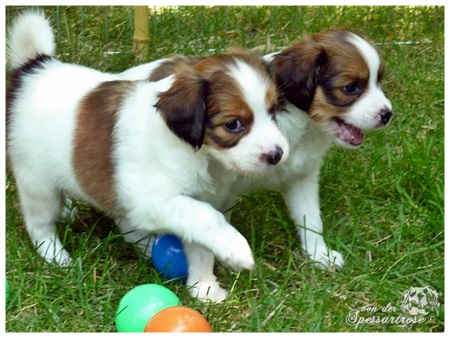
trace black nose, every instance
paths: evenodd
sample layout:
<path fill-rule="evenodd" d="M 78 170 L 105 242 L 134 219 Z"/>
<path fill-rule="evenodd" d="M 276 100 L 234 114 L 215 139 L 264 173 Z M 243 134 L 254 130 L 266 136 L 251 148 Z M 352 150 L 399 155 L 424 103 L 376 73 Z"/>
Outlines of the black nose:
<path fill-rule="evenodd" d="M 267 163 L 274 165 L 278 163 L 281 159 L 283 154 L 283 150 L 278 145 L 274 150 L 266 154 L 265 155 L 265 156 Z"/>
<path fill-rule="evenodd" d="M 393 114 L 391 110 L 385 109 L 386 110 L 382 110 L 379 115 L 380 115 L 381 121 L 384 124 L 382 125 L 386 125 L 390 120 Z"/>

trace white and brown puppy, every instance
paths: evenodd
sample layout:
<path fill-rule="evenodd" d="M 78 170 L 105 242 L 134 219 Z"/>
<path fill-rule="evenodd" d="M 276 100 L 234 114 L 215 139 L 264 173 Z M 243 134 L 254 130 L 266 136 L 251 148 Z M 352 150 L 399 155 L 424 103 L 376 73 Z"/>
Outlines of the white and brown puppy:
<path fill-rule="evenodd" d="M 343 266 L 344 260 L 339 252 L 329 249 L 323 238 L 323 224 L 320 214 L 319 191 L 319 182 L 320 168 L 324 157 L 333 143 L 349 148 L 357 148 L 363 141 L 365 129 L 376 129 L 384 127 L 392 118 L 392 106 L 382 90 L 381 83 L 384 72 L 384 66 L 378 52 L 368 39 L 347 30 L 328 30 L 304 38 L 278 53 L 266 56 L 282 95 L 287 101 L 284 111 L 279 113 L 277 120 L 279 128 L 288 139 L 291 151 L 289 159 L 262 179 L 252 178 L 235 184 L 232 190 L 236 193 L 256 188 L 274 189 L 282 192 L 291 215 L 296 224 L 301 241 L 302 247 L 310 258 L 323 268 L 334 266 L 339 268 Z M 230 195 L 229 205 L 236 198 Z"/>
<path fill-rule="evenodd" d="M 304 38 L 278 53 L 265 56 L 283 96 L 287 103 L 284 109 L 277 114 L 277 123 L 281 131 L 287 138 L 290 145 L 290 155 L 287 161 L 262 176 L 243 177 L 234 184 L 223 201 L 212 201 L 215 206 L 223 211 L 230 210 L 239 194 L 246 191 L 263 188 L 281 191 L 297 228 L 302 247 L 310 258 L 321 268 L 342 267 L 344 263 L 343 256 L 338 252 L 327 247 L 322 234 L 323 225 L 320 213 L 319 192 L 319 177 L 321 164 L 326 153 L 333 143 L 349 148 L 356 148 L 363 142 L 363 129 L 375 129 L 384 127 L 392 117 L 392 107 L 381 88 L 381 82 L 384 71 L 382 60 L 371 42 L 359 35 L 346 30 L 328 30 Z M 123 78 L 157 80 L 172 73 L 175 63 L 185 61 L 195 63 L 201 59 L 194 57 L 176 57 L 169 59 L 156 61 L 130 69 L 122 73 Z M 196 269 L 198 275 L 202 275 L 205 280 L 214 278 L 212 269 L 204 266 L 190 267 L 190 271 Z"/>
<path fill-rule="evenodd" d="M 251 268 L 254 263 L 250 247 L 244 237 L 228 223 L 223 215 L 209 204 L 192 197 L 222 193 L 221 184 L 228 185 L 239 174 L 259 173 L 285 161 L 289 146 L 274 121 L 279 102 L 276 87 L 260 57 L 244 52 L 207 57 L 194 65 L 178 63 L 173 75 L 157 82 L 119 80 L 119 76 L 100 72 L 89 68 L 60 62 L 54 56 L 54 37 L 48 21 L 40 13 L 26 13 L 18 18 L 9 33 L 9 61 L 14 71 L 8 94 L 7 115 L 7 150 L 15 178 L 26 228 L 39 254 L 49 261 L 68 266 L 72 260 L 57 235 L 55 223 L 63 207 L 65 196 L 72 196 L 88 202 L 115 217 L 128 240 L 136 242 L 149 233 L 174 233 L 184 241 L 189 261 L 193 253 L 196 266 L 202 262 L 199 255 L 205 248 L 227 264 L 237 269 Z M 208 294 L 209 285 L 202 285 L 193 272 L 187 281 L 193 295 L 205 299 L 224 299 L 220 288 L 217 295 Z M 222 165 L 221 176 L 216 180 L 209 174 L 208 163 L 213 159 Z"/>

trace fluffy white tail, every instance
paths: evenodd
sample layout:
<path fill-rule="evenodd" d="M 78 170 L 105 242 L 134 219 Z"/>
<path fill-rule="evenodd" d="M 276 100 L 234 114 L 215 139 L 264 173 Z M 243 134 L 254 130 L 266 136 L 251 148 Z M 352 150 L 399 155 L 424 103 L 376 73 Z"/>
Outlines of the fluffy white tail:
<path fill-rule="evenodd" d="M 50 23 L 41 12 L 28 12 L 19 16 L 15 21 L 12 27 L 9 31 L 8 42 L 8 61 L 12 69 L 16 69 L 25 64 L 29 61 L 34 59 L 39 55 L 44 55 L 53 56 L 55 51 L 54 35 Z"/>

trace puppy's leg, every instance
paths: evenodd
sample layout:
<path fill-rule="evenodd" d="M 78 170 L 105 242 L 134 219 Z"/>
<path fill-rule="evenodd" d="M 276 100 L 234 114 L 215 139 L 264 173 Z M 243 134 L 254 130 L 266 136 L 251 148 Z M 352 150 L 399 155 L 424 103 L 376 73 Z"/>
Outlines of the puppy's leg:
<path fill-rule="evenodd" d="M 204 301 L 222 302 L 227 296 L 227 291 L 220 287 L 213 272 L 214 264 L 214 256 L 212 252 L 199 245 L 192 243 L 186 243 L 184 247 L 188 262 L 188 278 L 186 284 L 191 295 L 195 298 Z"/>
<path fill-rule="evenodd" d="M 289 186 L 284 192 L 284 196 L 292 217 L 296 224 L 301 241 L 302 247 L 313 261 L 317 262 L 320 268 L 327 268 L 333 266 L 340 268 L 344 265 L 344 261 L 343 257 L 339 252 L 329 249 L 326 244 L 323 237 L 323 225 L 320 214 L 319 195 L 319 183 L 318 181 L 319 169 L 315 174 L 292 183 Z"/>
<path fill-rule="evenodd" d="M 147 231 L 134 228 L 127 220 L 122 218 L 116 217 L 115 222 L 123 234 L 125 241 L 136 245 L 144 255 L 144 256 L 151 259 L 152 253 L 152 248 L 155 240 L 155 236 L 151 234 L 151 233 Z"/>
<path fill-rule="evenodd" d="M 69 254 L 64 248 L 58 236 L 55 222 L 58 218 L 62 208 L 63 202 L 63 198 L 61 192 L 46 184 L 40 184 L 39 180 L 25 182 L 18 180 L 17 185 L 19 193 L 20 201 L 25 223 L 26 229 L 34 246 L 37 248 L 37 252 L 48 262 L 54 262 L 61 266 L 69 266 L 72 262 Z"/>
<path fill-rule="evenodd" d="M 209 204 L 184 195 L 171 196 L 162 200 L 150 195 L 145 202 L 133 200 L 135 196 L 129 195 L 127 204 L 133 207 L 128 213 L 127 218 L 135 227 L 149 232 L 172 233 L 178 236 L 185 243 L 193 242 L 202 245 L 213 252 L 215 256 L 225 264 L 236 269 L 249 269 L 253 267 L 254 263 L 252 252 L 245 238 L 233 227 L 228 223 L 223 215 Z"/>

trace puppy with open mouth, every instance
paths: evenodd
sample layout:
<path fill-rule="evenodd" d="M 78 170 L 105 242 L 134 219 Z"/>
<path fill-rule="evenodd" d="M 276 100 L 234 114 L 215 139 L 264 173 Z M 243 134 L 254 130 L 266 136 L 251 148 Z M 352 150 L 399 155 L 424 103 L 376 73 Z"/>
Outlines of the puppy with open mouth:
<path fill-rule="evenodd" d="M 320 213 L 319 192 L 319 179 L 321 164 L 329 148 L 334 144 L 348 148 L 357 148 L 363 141 L 365 129 L 376 129 L 384 127 L 392 118 L 392 106 L 381 88 L 381 82 L 384 72 L 384 65 L 375 47 L 367 38 L 347 30 L 327 30 L 304 38 L 279 52 L 264 56 L 278 87 L 286 103 L 277 115 L 277 124 L 288 140 L 290 147 L 290 155 L 288 160 L 265 175 L 248 177 L 243 176 L 232 185 L 224 199 L 214 205 L 222 211 L 230 210 L 234 205 L 238 195 L 244 192 L 262 188 L 280 191 L 283 195 L 291 216 L 297 227 L 302 247 L 310 259 L 321 268 L 341 268 L 344 263 L 342 254 L 327 247 L 323 236 L 323 225 Z M 127 79 L 146 79 L 150 81 L 156 81 L 172 74 L 178 62 L 198 63 L 202 58 L 177 56 L 172 58 L 151 62 L 130 69 L 120 74 Z M 214 279 L 211 266 L 198 265 L 195 272 L 206 280 Z"/>
<path fill-rule="evenodd" d="M 260 174 L 285 162 L 289 151 L 288 142 L 275 124 L 275 113 L 280 110 L 277 89 L 260 57 L 244 50 L 204 58 L 194 64 L 179 61 L 171 75 L 158 81 L 127 81 L 121 76 L 59 61 L 54 56 L 54 37 L 50 24 L 42 14 L 34 12 L 20 15 L 9 32 L 8 59 L 13 71 L 7 97 L 7 153 L 15 179 L 26 229 L 39 254 L 48 261 L 67 266 L 71 264 L 71 258 L 57 235 L 55 223 L 61 213 L 66 196 L 81 199 L 114 217 L 126 240 L 138 243 L 146 251 L 150 233 L 172 233 L 180 237 L 185 244 L 189 267 L 196 267 L 204 261 L 202 253 L 207 252 L 235 269 L 253 268 L 254 262 L 250 247 L 244 237 L 209 203 L 195 197 L 222 195 L 239 175 Z M 220 288 L 211 289 L 208 281 L 198 279 L 196 274 L 190 272 L 187 283 L 192 295 L 203 299 L 222 300 L 225 292 Z M 212 161 L 220 167 L 222 175 L 214 176 L 208 164 Z M 222 196 L 213 197 L 223 201 Z"/>
<path fill-rule="evenodd" d="M 230 191 L 237 193 L 257 188 L 275 189 L 282 193 L 291 216 L 297 227 L 302 247 L 310 259 L 322 268 L 341 268 L 344 263 L 342 254 L 327 247 L 323 237 L 323 225 L 320 214 L 319 191 L 319 178 L 322 162 L 329 148 L 334 144 L 348 148 L 357 148 L 363 142 L 364 136 L 363 130 L 383 128 L 390 120 L 393 114 L 391 102 L 387 99 L 381 87 L 385 67 L 375 47 L 367 38 L 347 30 L 327 30 L 304 38 L 278 53 L 265 56 L 281 92 L 287 103 L 277 120 L 279 128 L 288 139 L 291 148 L 290 159 L 263 179 L 250 179 L 235 185 Z M 236 198 L 231 196 L 229 204 Z"/>

